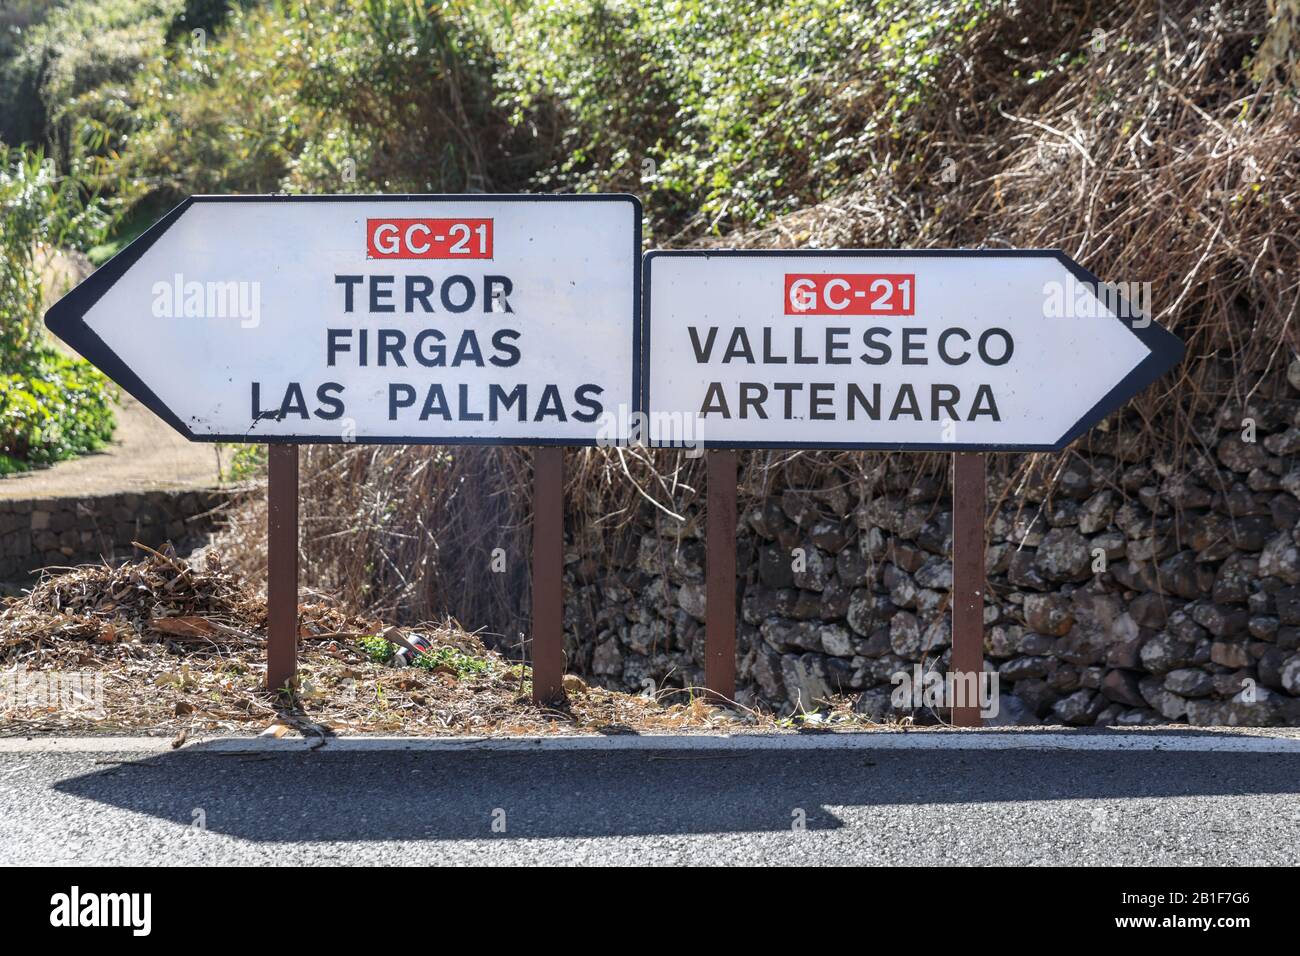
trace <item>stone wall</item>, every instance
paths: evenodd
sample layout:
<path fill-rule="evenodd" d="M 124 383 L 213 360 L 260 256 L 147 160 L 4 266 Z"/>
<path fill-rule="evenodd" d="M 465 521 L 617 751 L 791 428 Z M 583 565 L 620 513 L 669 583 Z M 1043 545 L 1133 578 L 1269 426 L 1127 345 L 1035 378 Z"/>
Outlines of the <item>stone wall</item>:
<path fill-rule="evenodd" d="M 133 540 L 156 548 L 169 541 L 180 547 L 201 538 L 214 525 L 213 511 L 229 499 L 223 491 L 199 489 L 183 491 L 164 490 L 115 493 L 95 496 L 0 500 L 0 581 L 17 581 L 46 566 L 131 558 Z"/>
<path fill-rule="evenodd" d="M 1218 421 L 1201 424 L 1200 448 L 1178 463 L 1148 460 L 1115 433 L 1094 433 L 1089 453 L 1043 457 L 1044 472 L 999 502 L 1000 482 L 990 481 L 985 663 L 999 675 L 1000 722 L 1092 725 L 1185 722 L 1201 725 L 1300 725 L 1300 411 L 1290 392 L 1258 407 L 1226 409 Z M 762 701 L 788 711 L 834 692 L 855 696 L 857 709 L 880 718 L 896 715 L 934 721 L 935 713 L 891 706 L 893 679 L 918 664 L 946 672 L 950 650 L 951 504 L 946 480 L 889 473 L 882 463 L 879 474 L 857 483 L 778 488 L 738 517 L 739 702 Z M 702 684 L 704 597 L 703 523 L 692 509 L 681 523 L 661 513 L 646 514 L 632 534 L 600 549 L 574 547 L 567 563 L 569 668 L 598 683 L 629 689 Z"/>

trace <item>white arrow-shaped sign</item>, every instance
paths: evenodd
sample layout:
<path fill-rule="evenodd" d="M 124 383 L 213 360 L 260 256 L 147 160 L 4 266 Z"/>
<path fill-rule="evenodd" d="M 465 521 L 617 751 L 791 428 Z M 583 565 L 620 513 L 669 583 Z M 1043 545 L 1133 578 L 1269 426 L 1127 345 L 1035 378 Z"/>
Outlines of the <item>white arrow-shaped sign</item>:
<path fill-rule="evenodd" d="M 1151 320 L 1149 285 L 1104 284 L 1064 254 L 1056 251 L 812 251 L 652 252 L 646 256 L 646 329 L 642 357 L 648 432 L 656 443 L 701 443 L 711 447 L 866 448 L 928 450 L 1053 450 L 1062 448 L 1174 366 L 1183 354 L 1183 343 Z"/>
<path fill-rule="evenodd" d="M 322 442 L 349 441 L 594 444 L 604 420 L 634 406 L 637 391 L 640 206 L 632 196 L 465 196 L 196 197 L 183 203 L 53 307 L 45 318 L 50 329 L 187 437 L 197 440 Z"/>

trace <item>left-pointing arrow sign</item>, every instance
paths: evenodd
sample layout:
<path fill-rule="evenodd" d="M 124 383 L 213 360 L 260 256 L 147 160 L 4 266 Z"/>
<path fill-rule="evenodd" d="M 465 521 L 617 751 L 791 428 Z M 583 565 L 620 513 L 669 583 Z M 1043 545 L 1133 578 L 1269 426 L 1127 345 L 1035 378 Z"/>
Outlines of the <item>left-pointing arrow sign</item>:
<path fill-rule="evenodd" d="M 640 206 L 632 196 L 203 196 L 186 200 L 49 310 L 47 327 L 191 440 L 225 441 L 594 444 L 606 421 L 624 419 L 638 396 Z"/>

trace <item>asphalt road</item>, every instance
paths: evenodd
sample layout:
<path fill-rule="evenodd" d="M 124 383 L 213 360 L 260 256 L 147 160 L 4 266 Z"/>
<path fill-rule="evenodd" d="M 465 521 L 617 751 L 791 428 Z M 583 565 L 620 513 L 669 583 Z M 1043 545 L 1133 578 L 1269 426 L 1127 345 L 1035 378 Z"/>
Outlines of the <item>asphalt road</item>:
<path fill-rule="evenodd" d="M 1295 864 L 1300 861 L 1300 753 L 910 749 L 503 752 L 340 751 L 241 753 L 205 749 L 202 745 L 173 752 L 0 752 L 0 862 L 7 864 L 765 864 Z"/>

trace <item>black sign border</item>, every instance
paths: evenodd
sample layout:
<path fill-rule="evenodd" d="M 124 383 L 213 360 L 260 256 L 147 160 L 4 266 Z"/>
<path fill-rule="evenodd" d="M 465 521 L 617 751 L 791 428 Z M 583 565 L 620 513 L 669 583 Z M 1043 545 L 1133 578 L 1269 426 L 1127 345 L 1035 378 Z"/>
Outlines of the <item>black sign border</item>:
<path fill-rule="evenodd" d="M 637 413 L 641 395 L 642 263 L 643 208 L 639 198 L 632 194 L 610 193 L 574 194 L 277 194 L 193 195 L 183 201 L 47 310 L 44 320 L 48 329 L 190 441 L 265 444 L 367 444 L 556 446 L 593 447 L 604 442 L 595 439 L 491 437 L 451 437 L 359 436 L 345 440 L 341 434 L 280 436 L 257 433 L 256 422 L 245 434 L 195 434 L 82 319 L 93 306 L 190 207 L 197 203 L 305 203 L 448 202 L 465 203 L 533 202 L 544 203 L 631 202 L 634 215 L 633 245 L 632 358 L 632 411 Z"/>
<path fill-rule="evenodd" d="M 1149 355 L 1052 444 L 1029 444 L 933 443 L 709 441 L 707 437 L 701 442 L 703 448 L 859 450 L 913 452 L 1059 452 L 1181 362 L 1186 349 L 1182 341 L 1152 320 L 1141 326 L 1119 317 L 1115 318 L 1151 350 Z M 643 324 L 640 378 L 642 388 L 640 407 L 648 417 L 654 412 L 650 400 L 650 372 L 652 337 L 651 279 L 653 262 L 659 258 L 899 258 L 1054 258 L 1068 269 L 1078 280 L 1095 286 L 1102 281 L 1062 251 L 1053 249 L 844 249 L 824 250 L 723 249 L 719 250 L 653 250 L 643 256 Z"/>

